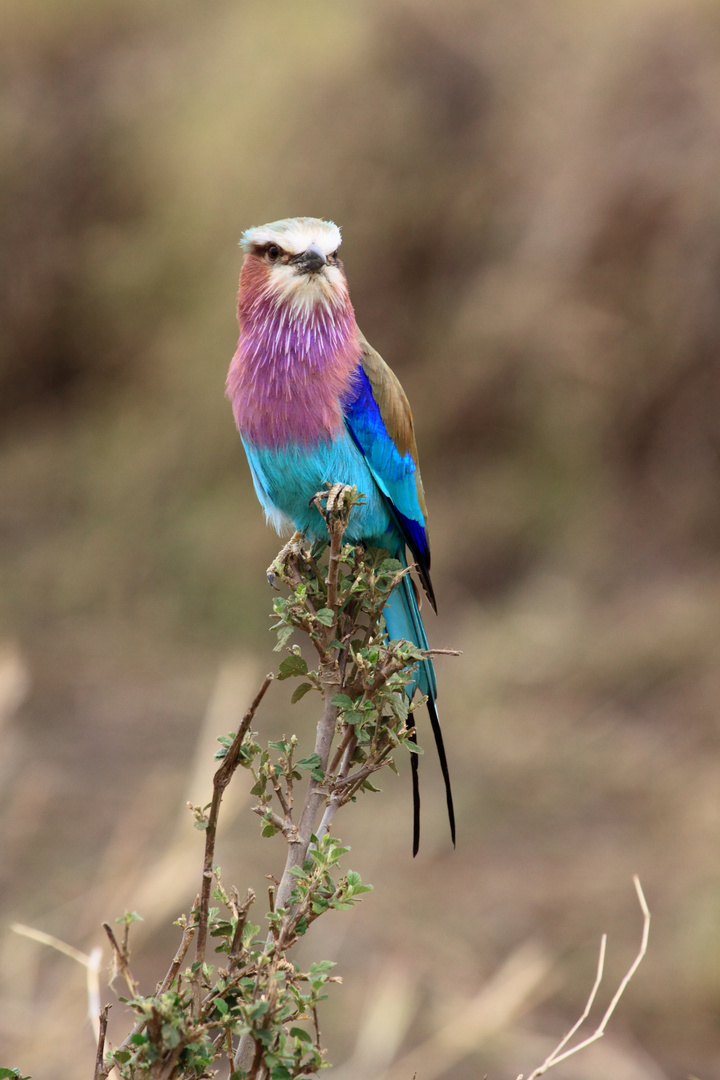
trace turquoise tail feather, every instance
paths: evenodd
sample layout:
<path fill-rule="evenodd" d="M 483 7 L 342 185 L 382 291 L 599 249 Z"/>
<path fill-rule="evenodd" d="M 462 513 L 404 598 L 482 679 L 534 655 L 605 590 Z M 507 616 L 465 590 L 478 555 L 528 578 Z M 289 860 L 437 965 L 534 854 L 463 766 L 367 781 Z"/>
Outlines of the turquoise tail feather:
<path fill-rule="evenodd" d="M 415 592 L 409 575 L 405 575 L 394 591 L 384 610 L 387 632 L 390 639 L 405 639 L 424 651 L 428 648 L 428 643 Z M 454 806 L 449 772 L 443 738 L 436 706 L 437 684 L 432 659 L 428 657 L 419 663 L 414 680 L 407 685 L 407 694 L 411 698 L 416 688 L 428 697 L 427 706 L 445 787 L 448 814 L 453 845 L 456 841 Z M 420 835 L 420 803 L 418 769 L 420 759 L 416 753 L 411 753 L 411 763 L 413 798 L 413 856 L 418 852 Z"/>

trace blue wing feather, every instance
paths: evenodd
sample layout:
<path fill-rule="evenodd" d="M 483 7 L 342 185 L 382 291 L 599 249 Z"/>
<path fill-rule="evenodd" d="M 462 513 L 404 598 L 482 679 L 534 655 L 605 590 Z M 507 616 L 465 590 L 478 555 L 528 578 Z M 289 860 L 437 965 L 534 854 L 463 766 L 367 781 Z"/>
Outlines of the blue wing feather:
<path fill-rule="evenodd" d="M 355 374 L 352 389 L 343 402 L 343 410 L 347 427 L 353 440 L 362 454 L 378 485 L 389 501 L 401 535 L 420 565 L 425 569 L 429 564 L 429 548 L 424 514 L 418 499 L 416 479 L 416 465 L 410 453 L 401 454 L 387 430 L 369 379 L 363 367 L 360 363 Z"/>

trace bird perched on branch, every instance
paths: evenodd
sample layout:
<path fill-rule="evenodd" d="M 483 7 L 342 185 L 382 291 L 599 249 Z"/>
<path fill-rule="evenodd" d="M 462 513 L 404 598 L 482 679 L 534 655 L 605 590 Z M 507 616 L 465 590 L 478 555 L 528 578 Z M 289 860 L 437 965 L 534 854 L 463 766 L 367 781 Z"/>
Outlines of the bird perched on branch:
<path fill-rule="evenodd" d="M 240 240 L 245 257 L 241 272 L 238 303 L 239 343 L 228 373 L 227 392 L 248 459 L 255 489 L 269 521 L 280 531 L 290 524 L 313 540 L 328 539 L 324 520 L 311 499 L 327 482 L 353 485 L 365 495 L 365 502 L 353 508 L 346 534 L 348 540 L 386 549 L 406 567 L 408 548 L 433 609 L 436 604 L 429 575 L 430 563 L 426 507 L 410 408 L 398 378 L 358 330 L 339 253 L 340 230 L 331 222 L 301 216 L 248 229 Z M 410 576 L 404 575 L 384 611 L 389 638 L 408 640 L 424 651 L 429 646 Z M 445 783 L 451 834 L 455 842 L 454 810 L 447 763 L 436 706 L 437 688 L 432 659 L 421 660 L 409 693 L 416 687 L 428 697 L 428 710 Z M 414 821 L 413 854 L 419 843 L 418 756 L 412 753 Z"/>

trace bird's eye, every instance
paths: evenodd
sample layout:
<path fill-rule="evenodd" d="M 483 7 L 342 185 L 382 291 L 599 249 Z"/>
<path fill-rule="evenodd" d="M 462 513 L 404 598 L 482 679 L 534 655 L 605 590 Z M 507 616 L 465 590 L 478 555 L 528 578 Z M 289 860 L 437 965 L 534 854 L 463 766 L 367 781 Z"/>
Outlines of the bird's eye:
<path fill-rule="evenodd" d="M 276 245 L 272 244 L 267 247 L 267 255 L 270 261 L 275 261 L 279 258 L 281 254 L 281 249 Z"/>
<path fill-rule="evenodd" d="M 336 261 L 337 259 L 338 253 L 338 249 L 336 249 L 336 250 L 330 253 L 328 257 L 329 260 Z"/>

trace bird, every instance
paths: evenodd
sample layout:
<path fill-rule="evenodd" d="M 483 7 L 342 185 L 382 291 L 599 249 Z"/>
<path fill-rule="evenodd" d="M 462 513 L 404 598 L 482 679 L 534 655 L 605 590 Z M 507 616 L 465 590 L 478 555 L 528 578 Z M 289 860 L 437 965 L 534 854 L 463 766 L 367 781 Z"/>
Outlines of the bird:
<path fill-rule="evenodd" d="M 311 217 L 294 217 L 247 229 L 239 242 L 244 255 L 240 275 L 237 312 L 240 338 L 227 375 L 226 391 L 249 464 L 255 491 L 269 523 L 281 533 L 292 527 L 312 541 L 328 539 L 325 522 L 312 497 L 327 484 L 340 483 L 356 487 L 366 498 L 353 509 L 345 535 L 348 541 L 385 549 L 405 567 L 409 566 L 408 550 L 431 606 L 437 610 L 430 574 L 430 551 L 425 500 L 411 410 L 399 379 L 359 331 L 339 250 L 341 231 L 332 221 Z M 427 651 L 428 642 L 414 585 L 406 573 L 383 610 L 389 639 L 404 639 Z M 455 816 L 447 758 L 437 710 L 437 681 L 431 657 L 421 660 L 406 691 L 411 698 L 417 688 L 425 696 L 444 782 L 451 837 L 455 845 Z M 413 799 L 413 856 L 419 850 L 420 808 L 417 753 L 411 755 Z"/>

